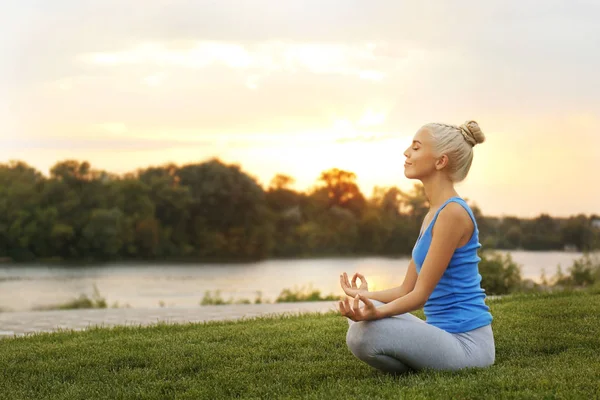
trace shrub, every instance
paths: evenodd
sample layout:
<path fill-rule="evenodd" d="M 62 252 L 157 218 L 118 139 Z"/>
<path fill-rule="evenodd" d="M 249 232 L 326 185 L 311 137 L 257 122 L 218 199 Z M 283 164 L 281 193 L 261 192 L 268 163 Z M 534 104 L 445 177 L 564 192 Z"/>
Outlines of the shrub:
<path fill-rule="evenodd" d="M 301 288 L 300 289 L 294 288 L 294 290 L 288 289 L 284 289 L 280 294 L 276 300 L 276 303 L 293 302 L 325 301 L 332 301 L 339 300 L 341 296 L 336 296 L 332 294 L 322 297 L 319 290 L 314 289 L 313 290 L 311 284 L 307 289 Z"/>
<path fill-rule="evenodd" d="M 597 254 L 593 255 L 589 253 L 585 253 L 581 258 L 574 260 L 572 266 L 568 269 L 569 275 L 564 275 L 559 267 L 553 280 L 555 286 L 569 286 L 584 287 L 593 285 L 596 283 L 600 282 L 600 256 Z"/>
<path fill-rule="evenodd" d="M 93 294 L 91 298 L 84 294 L 82 294 L 78 297 L 66 303 L 54 305 L 38 307 L 34 308 L 34 310 L 46 311 L 53 310 L 60 310 L 83 309 L 102 309 L 107 308 L 107 302 L 105 298 L 101 296 L 98 289 L 96 285 L 93 285 L 94 290 Z"/>
<path fill-rule="evenodd" d="M 482 277 L 481 286 L 485 289 L 487 294 L 497 295 L 508 294 L 520 290 L 522 285 L 521 272 L 521 267 L 513 261 L 510 254 L 503 255 L 496 252 L 485 252 L 481 254 L 481 260 L 479 264 L 479 272 Z"/>

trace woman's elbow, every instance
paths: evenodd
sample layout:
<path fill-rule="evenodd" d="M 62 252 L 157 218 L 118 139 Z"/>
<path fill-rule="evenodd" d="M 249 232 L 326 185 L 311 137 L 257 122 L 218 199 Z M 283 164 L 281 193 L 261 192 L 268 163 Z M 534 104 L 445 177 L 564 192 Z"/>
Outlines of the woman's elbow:
<path fill-rule="evenodd" d="M 430 294 L 422 291 L 417 290 L 413 290 L 411 293 L 414 299 L 416 309 L 419 309 L 425 306 Z"/>

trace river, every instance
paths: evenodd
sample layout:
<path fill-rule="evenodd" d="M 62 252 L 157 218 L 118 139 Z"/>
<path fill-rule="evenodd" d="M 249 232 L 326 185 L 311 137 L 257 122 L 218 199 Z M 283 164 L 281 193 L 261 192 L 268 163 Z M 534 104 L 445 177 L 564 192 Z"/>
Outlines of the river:
<path fill-rule="evenodd" d="M 64 303 L 82 294 L 92 296 L 95 286 L 111 307 L 115 304 L 137 308 L 178 307 L 197 307 L 206 292 L 219 290 L 223 299 L 247 299 L 254 301 L 258 291 L 262 292 L 263 299 L 275 300 L 284 288 L 298 289 L 311 287 L 320 290 L 322 295 L 333 294 L 338 295 L 343 294 L 339 286 L 339 274 L 345 271 L 350 275 L 357 271 L 366 276 L 371 290 L 381 290 L 401 284 L 410 258 L 346 258 L 291 260 L 273 260 L 244 264 L 204 264 L 200 265 L 123 263 L 81 268 L 52 265 L 0 265 L 0 311 L 25 311 L 37 307 Z M 511 251 L 512 258 L 521 265 L 522 277 L 538 281 L 544 268 L 547 276 L 552 276 L 560 263 L 564 272 L 571 266 L 574 259 L 581 257 L 582 253 L 570 252 L 545 252 Z"/>

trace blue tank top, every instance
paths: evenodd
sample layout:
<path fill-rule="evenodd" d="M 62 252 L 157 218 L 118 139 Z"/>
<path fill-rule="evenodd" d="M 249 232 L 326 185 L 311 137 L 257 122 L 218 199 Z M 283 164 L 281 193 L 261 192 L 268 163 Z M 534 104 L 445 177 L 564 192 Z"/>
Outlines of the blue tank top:
<path fill-rule="evenodd" d="M 412 253 L 417 273 L 420 272 L 431 243 L 433 227 L 441 210 L 450 202 L 455 202 L 459 204 L 469 213 L 474 225 L 474 233 L 467 244 L 456 249 L 445 272 L 424 306 L 424 311 L 427 323 L 451 333 L 463 333 L 490 324 L 493 318 L 485 302 L 485 291 L 480 287 L 481 277 L 477 265 L 481 261 L 476 252 L 482 246 L 479 242 L 479 233 L 474 215 L 464 200 L 459 197 L 452 197 L 440 206 L 429 225 L 418 238 Z"/>

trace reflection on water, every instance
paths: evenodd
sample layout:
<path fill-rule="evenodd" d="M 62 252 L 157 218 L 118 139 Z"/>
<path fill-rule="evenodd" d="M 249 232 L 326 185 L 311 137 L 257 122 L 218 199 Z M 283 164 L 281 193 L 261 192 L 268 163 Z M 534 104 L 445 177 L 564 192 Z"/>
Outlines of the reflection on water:
<path fill-rule="evenodd" d="M 245 299 L 254 300 L 258 291 L 262 291 L 263 299 L 274 300 L 284 288 L 299 288 L 311 286 L 324 294 L 343 294 L 339 286 L 339 276 L 343 271 L 351 274 L 357 271 L 365 275 L 372 290 L 381 290 L 401 284 L 410 258 L 389 259 L 385 258 L 351 258 L 344 259 L 286 260 L 272 260 L 256 263 L 229 265 L 178 265 L 116 264 L 105 266 L 80 268 L 38 265 L 34 266 L 20 266 L 8 265 L 0 266 L 0 310 L 5 309 L 18 311 L 31 309 L 35 307 L 66 302 L 81 294 L 92 295 L 94 284 L 110 305 L 117 302 L 122 306 L 127 304 L 135 308 L 157 308 L 162 301 L 166 306 L 197 307 L 206 291 L 220 290 L 223 298 Z M 544 268 L 548 277 L 555 273 L 557 265 L 561 264 L 564 272 L 581 253 L 516 251 L 511 253 L 515 261 L 523 266 L 522 277 L 538 280 Z"/>

